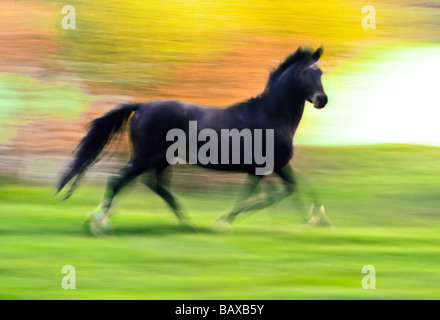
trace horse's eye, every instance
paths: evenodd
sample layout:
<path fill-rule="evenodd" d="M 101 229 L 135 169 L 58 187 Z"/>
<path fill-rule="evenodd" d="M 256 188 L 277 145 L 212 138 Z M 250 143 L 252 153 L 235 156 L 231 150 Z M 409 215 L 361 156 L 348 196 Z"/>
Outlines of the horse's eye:
<path fill-rule="evenodd" d="M 302 70 L 301 72 L 301 76 L 306 76 L 307 75 L 307 71 L 306 70 Z"/>

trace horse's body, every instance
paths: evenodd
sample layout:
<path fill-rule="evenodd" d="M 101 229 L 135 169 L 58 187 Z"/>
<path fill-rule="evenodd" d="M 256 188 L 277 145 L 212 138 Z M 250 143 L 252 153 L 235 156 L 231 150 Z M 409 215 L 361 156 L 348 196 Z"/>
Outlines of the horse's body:
<path fill-rule="evenodd" d="M 140 154 L 142 159 L 153 158 L 163 158 L 172 141 L 164 143 L 167 132 L 173 129 L 180 129 L 189 137 L 189 121 L 197 121 L 198 131 L 204 128 L 213 129 L 220 137 L 222 129 L 233 128 L 239 131 L 246 129 L 253 133 L 255 129 L 273 129 L 276 154 L 274 167 L 274 171 L 281 170 L 289 161 L 293 154 L 293 146 L 292 141 L 299 119 L 290 119 L 283 115 L 278 119 L 272 119 L 266 114 L 256 108 L 257 103 L 263 104 L 264 98 L 259 101 L 250 101 L 224 109 L 202 106 L 190 103 L 170 100 L 155 101 L 146 103 L 135 104 L 138 108 L 131 120 L 130 131 L 135 153 Z M 233 164 L 231 158 L 228 164 L 219 162 L 205 164 L 197 163 L 198 165 L 209 168 L 219 170 L 237 171 L 250 173 L 254 172 L 258 164 L 254 162 L 248 164 L 244 163 L 242 148 L 239 163 Z M 302 114 L 304 104 L 299 106 L 299 113 Z M 217 151 L 221 159 L 221 147 Z M 198 150 L 203 143 L 199 141 Z M 228 156 L 232 158 L 232 149 Z M 128 108 L 134 106 L 129 103 Z M 265 145 L 263 140 L 263 150 Z M 188 156 L 184 159 L 188 161 Z"/>
<path fill-rule="evenodd" d="M 184 219 L 179 205 L 165 185 L 165 170 L 169 165 L 167 150 L 174 141 L 166 141 L 167 133 L 174 129 L 179 129 L 188 136 L 190 132 L 190 121 L 196 121 L 198 131 L 208 128 L 220 135 L 221 130 L 227 129 L 250 130 L 254 139 L 254 129 L 273 130 L 274 137 L 273 142 L 273 171 L 282 178 L 286 186 L 286 191 L 282 196 L 269 195 L 256 201 L 242 203 L 221 220 L 225 223 L 231 222 L 238 213 L 267 206 L 293 193 L 295 182 L 289 162 L 293 155 L 293 138 L 302 116 L 306 100 L 312 102 L 316 108 L 323 108 L 328 101 L 321 84 L 321 71 L 315 64 L 323 52 L 321 48 L 313 53 L 309 50 L 299 49 L 277 68 L 271 75 L 266 88 L 263 93 L 256 97 L 224 109 L 203 106 L 192 103 L 169 100 L 163 100 L 144 103 L 125 103 L 112 110 L 102 117 L 94 120 L 91 124 L 89 132 L 79 144 L 75 158 L 61 180 L 58 188 L 58 192 L 71 180 L 76 177 L 73 187 L 87 168 L 95 162 L 104 147 L 123 126 L 133 113 L 130 123 L 130 134 L 133 147 L 133 155 L 130 161 L 123 169 L 118 177 L 110 179 L 105 197 L 100 209 L 101 213 L 92 219 L 93 224 L 100 223 L 106 218 L 114 196 L 131 180 L 151 168 L 155 168 L 155 179 L 144 182 L 153 190 L 165 199 L 179 219 Z M 255 170 L 259 165 L 254 159 L 250 162 L 243 161 L 243 146 L 238 150 L 230 150 L 228 159 L 232 160 L 232 153 L 240 151 L 240 161 L 236 162 L 197 164 L 212 169 L 245 172 L 251 177 L 249 187 L 244 196 L 249 198 L 262 176 L 255 175 Z M 315 207 L 320 208 L 320 216 L 324 216 L 322 204 L 315 200 Z M 222 150 L 219 146 L 217 150 L 221 158 Z M 263 151 L 267 141 L 262 139 Z M 186 152 L 186 161 L 190 157 L 190 153 Z M 201 147 L 202 143 L 198 141 L 197 150 Z"/>

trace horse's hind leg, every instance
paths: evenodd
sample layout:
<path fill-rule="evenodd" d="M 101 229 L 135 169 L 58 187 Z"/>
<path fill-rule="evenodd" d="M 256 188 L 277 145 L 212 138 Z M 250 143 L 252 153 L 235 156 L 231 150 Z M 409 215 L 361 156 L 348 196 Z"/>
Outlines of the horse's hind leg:
<path fill-rule="evenodd" d="M 226 228 L 230 229 L 230 223 L 235 219 L 237 215 L 243 211 L 248 204 L 248 200 L 254 193 L 256 189 L 262 178 L 261 176 L 248 175 L 248 181 L 246 182 L 244 187 L 240 193 L 237 200 L 235 205 L 232 211 L 227 214 L 225 214 L 216 219 L 214 223 L 221 228 Z"/>
<path fill-rule="evenodd" d="M 139 175 L 143 173 L 149 166 L 146 162 L 139 159 L 132 159 L 120 172 L 118 176 L 110 178 L 107 184 L 105 195 L 98 212 L 92 214 L 90 218 L 90 225 L 92 233 L 98 234 L 102 232 L 104 228 L 104 224 L 106 221 L 114 198 L 119 191 L 130 182 Z"/>
<path fill-rule="evenodd" d="M 144 178 L 142 182 L 161 197 L 166 201 L 172 211 L 183 225 L 189 225 L 189 219 L 185 215 L 182 210 L 181 206 L 177 200 L 169 190 L 170 178 L 170 173 L 167 161 L 162 161 L 156 165 L 155 171 L 152 178 L 148 176 Z"/>
<path fill-rule="evenodd" d="M 224 219 L 227 223 L 231 223 L 239 214 L 249 211 L 255 211 L 263 209 L 272 205 L 280 201 L 294 193 L 296 189 L 296 182 L 294 178 L 292 168 L 289 166 L 276 172 L 282 179 L 285 185 L 285 191 L 276 193 L 274 192 L 270 193 L 271 190 L 268 192 L 252 198 L 248 198 L 246 201 L 242 202 L 235 207 Z M 253 178 L 249 184 L 251 192 L 249 192 L 248 196 L 252 195 L 256 185 L 263 178 L 260 176 L 250 176 Z"/>

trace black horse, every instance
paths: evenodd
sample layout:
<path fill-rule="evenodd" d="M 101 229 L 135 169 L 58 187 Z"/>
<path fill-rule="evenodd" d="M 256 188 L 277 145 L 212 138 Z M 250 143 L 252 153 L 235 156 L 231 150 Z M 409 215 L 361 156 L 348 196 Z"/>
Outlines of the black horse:
<path fill-rule="evenodd" d="M 321 81 L 322 72 L 316 63 L 323 53 L 322 47 L 314 52 L 308 49 L 300 48 L 292 54 L 271 73 L 266 87 L 262 93 L 258 96 L 224 109 L 203 106 L 191 103 L 168 100 L 155 101 L 144 103 L 125 103 L 118 106 L 103 116 L 92 121 L 87 134 L 78 145 L 73 160 L 59 182 L 57 192 L 64 188 L 71 180 L 75 178 L 67 197 L 71 194 L 86 169 L 97 161 L 99 155 L 104 148 L 124 127 L 131 115 L 130 129 L 133 154 L 129 162 L 117 177 L 110 178 L 103 201 L 99 207 L 98 213 L 91 216 L 91 224 L 94 229 L 102 227 L 107 218 L 114 196 L 127 184 L 148 169 L 154 168 L 154 177 L 143 182 L 164 199 L 182 223 L 186 221 L 180 206 L 168 189 L 166 170 L 171 165 L 167 153 L 173 142 L 166 138 L 171 129 L 177 129 L 186 134 L 190 134 L 190 121 L 197 121 L 197 132 L 207 128 L 218 134 L 225 129 L 250 129 L 251 138 L 256 138 L 255 129 L 273 131 L 273 161 L 271 169 L 284 181 L 285 189 L 281 194 L 268 194 L 254 199 L 250 198 L 258 184 L 264 176 L 256 174 L 256 169 L 262 165 L 254 160 L 244 161 L 244 146 L 229 150 L 226 160 L 234 159 L 234 152 L 239 154 L 234 161 L 203 163 L 196 160 L 196 164 L 213 169 L 246 172 L 250 178 L 242 195 L 243 201 L 238 203 L 232 211 L 218 219 L 221 224 L 227 226 L 242 212 L 264 208 L 277 202 L 294 192 L 296 184 L 292 169 L 289 163 L 293 155 L 293 138 L 302 117 L 306 100 L 312 103 L 319 110 L 327 104 L 327 96 L 324 91 Z M 324 212 L 324 206 L 315 198 L 309 222 L 331 224 Z M 186 161 L 193 155 L 187 142 L 186 147 Z M 210 151 L 221 155 L 224 149 L 219 148 Z M 267 147 L 269 141 L 264 137 L 261 148 Z M 196 149 L 192 149 L 193 154 L 199 150 L 202 142 L 198 141 Z"/>

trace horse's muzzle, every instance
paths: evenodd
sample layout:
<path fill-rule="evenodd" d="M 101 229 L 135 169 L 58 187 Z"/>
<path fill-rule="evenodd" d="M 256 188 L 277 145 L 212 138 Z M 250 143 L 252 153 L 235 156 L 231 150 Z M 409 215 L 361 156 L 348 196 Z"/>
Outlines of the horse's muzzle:
<path fill-rule="evenodd" d="M 314 96 L 312 100 L 314 107 L 318 109 L 321 109 L 325 107 L 328 101 L 328 98 L 326 94 L 318 94 Z"/>

